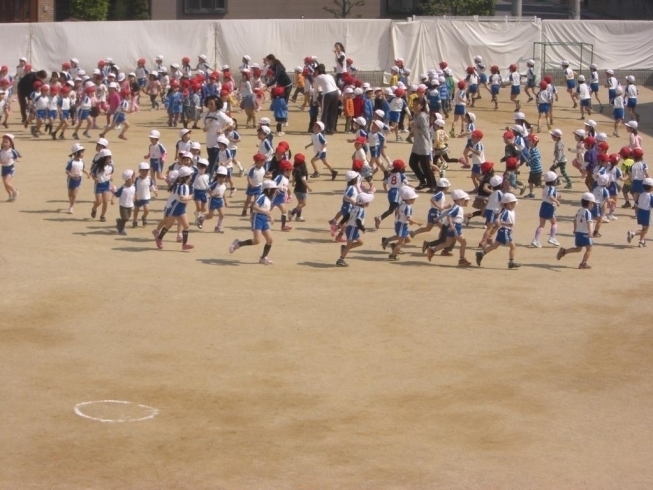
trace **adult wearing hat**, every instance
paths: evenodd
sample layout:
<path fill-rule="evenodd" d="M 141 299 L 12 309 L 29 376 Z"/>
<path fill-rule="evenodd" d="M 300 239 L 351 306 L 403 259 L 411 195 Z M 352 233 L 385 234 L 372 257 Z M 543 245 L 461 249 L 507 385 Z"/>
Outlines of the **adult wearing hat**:
<path fill-rule="evenodd" d="M 40 81 L 43 82 L 48 76 L 46 70 L 40 70 L 37 72 L 26 73 L 20 80 L 17 85 L 18 99 L 20 107 L 22 122 L 26 128 L 27 126 L 27 109 L 28 99 L 33 90 L 33 86 L 36 81 Z"/>

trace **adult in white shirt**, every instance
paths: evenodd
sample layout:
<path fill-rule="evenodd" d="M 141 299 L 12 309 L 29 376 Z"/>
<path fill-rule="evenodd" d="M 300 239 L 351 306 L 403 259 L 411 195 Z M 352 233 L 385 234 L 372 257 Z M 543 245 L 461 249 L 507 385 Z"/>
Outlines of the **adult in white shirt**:
<path fill-rule="evenodd" d="M 341 87 L 341 81 L 345 73 L 347 73 L 347 60 L 344 46 L 341 42 L 336 42 L 334 46 L 335 59 L 336 81 L 337 85 Z"/>
<path fill-rule="evenodd" d="M 326 73 L 325 64 L 319 64 L 316 69 L 316 75 L 313 83 L 314 91 L 322 93 L 322 112 L 321 121 L 324 122 L 326 135 L 334 134 L 337 118 L 338 104 L 340 92 L 337 85 L 332 75 Z"/>
<path fill-rule="evenodd" d="M 206 100 L 208 111 L 204 118 L 204 132 L 206 132 L 206 142 L 209 165 L 208 174 L 212 175 L 217 163 L 218 153 L 218 137 L 234 128 L 234 121 L 227 114 L 222 111 L 223 105 L 223 101 L 219 98 L 215 96 L 209 96 Z"/>

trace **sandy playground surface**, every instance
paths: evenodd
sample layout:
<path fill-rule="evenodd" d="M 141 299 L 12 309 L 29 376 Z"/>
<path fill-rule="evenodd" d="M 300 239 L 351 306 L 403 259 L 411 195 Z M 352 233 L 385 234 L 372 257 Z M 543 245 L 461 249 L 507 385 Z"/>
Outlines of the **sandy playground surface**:
<path fill-rule="evenodd" d="M 604 225 L 591 259 L 592 271 L 578 271 L 579 255 L 555 261 L 555 247 L 529 248 L 541 199 L 519 200 L 515 233 L 521 270 L 508 271 L 506 248 L 487 255 L 482 267 L 458 268 L 456 257 L 437 257 L 429 264 L 418 248 L 422 238 L 393 264 L 380 247 L 380 237 L 391 234 L 392 220 L 364 235 L 365 245 L 348 256 L 349 269 L 335 268 L 339 247 L 328 234 L 327 221 L 339 209 L 344 180 L 316 179 L 303 222 L 282 234 L 276 221 L 271 267 L 257 264 L 261 246 L 242 249 L 232 256 L 226 251 L 233 238 L 251 238 L 247 220 L 239 216 L 244 193 L 239 193 L 225 220 L 225 235 L 214 234 L 212 221 L 202 231 L 191 228 L 192 253 L 184 253 L 169 234 L 163 251 L 156 250 L 149 229 L 137 228 L 121 238 L 113 229 L 119 206 L 109 209 L 107 224 L 90 219 L 92 185 L 84 180 L 75 214 L 68 216 L 64 168 L 72 141 L 31 138 L 14 117 L 10 130 L 22 155 L 15 180 L 22 194 L 16 203 L 0 203 L 0 271 L 0 377 L 4 393 L 0 409 L 0 489 L 223 489 L 631 489 L 652 488 L 653 328 L 649 313 L 653 251 L 626 245 L 626 230 L 636 228 L 631 210 L 618 209 L 618 220 Z M 169 151 L 175 145 L 178 129 L 166 128 L 164 113 L 146 111 L 130 116 L 133 125 L 126 143 L 109 134 L 117 171 L 136 167 L 146 150 L 148 130 L 158 128 Z M 512 122 L 512 109 L 504 89 L 500 111 L 493 111 L 486 92 L 475 110 L 490 161 L 502 157 L 501 129 Z M 572 218 L 583 188 L 573 167 L 574 189 L 561 192 L 559 241 L 572 246 Z M 554 114 L 568 147 L 573 145 L 572 130 L 582 126 L 565 93 Z M 349 167 L 352 148 L 343 134 L 329 137 L 329 160 L 341 171 Z M 293 108 L 287 137 L 295 154 L 310 140 L 304 133 L 307 115 Z M 253 130 L 244 130 L 238 157 L 246 163 L 257 147 Z M 448 175 L 455 188 L 470 189 L 468 173 L 453 165 Z M 410 144 L 389 142 L 389 157 L 408 159 Z M 371 205 L 367 225 L 388 206 L 382 191 Z M 544 131 L 540 147 L 545 168 L 551 163 L 552 141 Z M 464 230 L 472 247 L 483 233 L 480 220 Z M 416 202 L 416 219 L 426 220 L 428 194 Z M 643 107 L 642 128 L 650 134 L 653 111 Z M 606 115 L 596 115 L 600 131 L 613 132 Z M 620 139 L 610 137 L 611 152 L 627 142 L 624 128 Z M 154 218 L 160 217 L 165 195 L 153 203 Z M 653 101 L 653 92 L 643 88 L 640 104 Z M 524 108 L 529 119 L 536 120 L 534 103 Z M 92 159 L 94 144 L 87 140 L 86 162 Z M 651 137 L 643 134 L 645 152 L 653 149 Z M 453 141 L 454 155 L 462 151 L 464 140 Z M 128 403 L 90 403 L 105 400 Z"/>

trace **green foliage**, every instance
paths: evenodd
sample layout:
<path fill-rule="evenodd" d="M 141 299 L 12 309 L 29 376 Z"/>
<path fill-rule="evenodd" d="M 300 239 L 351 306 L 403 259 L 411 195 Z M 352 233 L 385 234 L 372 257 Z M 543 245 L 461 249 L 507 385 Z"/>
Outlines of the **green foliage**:
<path fill-rule="evenodd" d="M 147 20 L 150 18 L 149 13 L 149 4 L 148 0 L 110 0 L 109 17 L 108 15 L 109 20 Z"/>
<path fill-rule="evenodd" d="M 70 0 L 70 14 L 72 18 L 89 21 L 101 21 L 106 20 L 109 8 L 109 0 Z"/>
<path fill-rule="evenodd" d="M 324 10 L 332 14 L 336 18 L 347 18 L 352 16 L 351 12 L 354 8 L 364 6 L 365 4 L 365 0 L 333 0 L 333 7 L 323 7 Z M 359 18 L 362 16 L 358 14 L 354 16 Z"/>
<path fill-rule="evenodd" d="M 484 16 L 493 16 L 495 13 L 495 0 L 422 0 L 419 5 L 418 9 L 421 15 L 430 16 L 440 16 L 444 15 L 459 16 L 471 16 L 475 15 Z"/>

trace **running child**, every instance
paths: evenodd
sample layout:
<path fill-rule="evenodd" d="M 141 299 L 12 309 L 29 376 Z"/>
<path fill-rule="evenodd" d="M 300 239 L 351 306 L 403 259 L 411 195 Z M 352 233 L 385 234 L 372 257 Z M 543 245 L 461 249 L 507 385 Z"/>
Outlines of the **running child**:
<path fill-rule="evenodd" d="M 405 170 L 405 164 L 403 160 L 397 159 L 392 164 L 391 170 L 383 182 L 384 190 L 387 191 L 387 196 L 389 204 L 389 208 L 381 215 L 374 218 L 375 224 L 375 228 L 379 229 L 382 221 L 393 213 L 394 213 L 400 203 L 400 190 L 403 186 L 408 184 L 408 182 L 404 172 Z"/>
<path fill-rule="evenodd" d="M 314 171 L 311 177 L 316 178 L 320 176 L 319 172 L 316 165 L 316 161 L 321 161 L 329 170 L 331 174 L 331 180 L 334 181 L 338 174 L 338 172 L 332 168 L 326 160 L 327 150 L 327 142 L 323 134 L 324 128 L 324 123 L 317 121 L 313 127 L 313 132 L 311 136 L 311 143 L 305 146 L 305 149 L 312 147 L 315 153 L 315 155 L 310 161 Z"/>
<path fill-rule="evenodd" d="M 554 143 L 554 151 L 553 164 L 550 168 L 550 172 L 559 169 L 566 182 L 565 190 L 572 188 L 572 182 L 566 171 L 567 158 L 566 156 L 564 143 L 562 141 L 562 131 L 559 128 L 549 132 Z"/>
<path fill-rule="evenodd" d="M 529 194 L 525 197 L 531 198 L 535 197 L 533 191 L 535 186 L 539 187 L 541 186 L 542 172 L 541 156 L 537 147 L 540 138 L 536 135 L 532 134 L 528 136 L 529 158 L 527 164 L 530 168 L 529 179 L 528 177 Z"/>
<path fill-rule="evenodd" d="M 437 251 L 454 246 L 456 242 L 460 244 L 459 260 L 458 265 L 464 267 L 471 265 L 471 263 L 465 259 L 465 252 L 467 243 L 462 231 L 462 226 L 464 218 L 464 209 L 467 205 L 469 201 L 469 195 L 462 190 L 458 189 L 452 192 L 451 195 L 454 205 L 443 214 L 442 219 L 446 221 L 448 230 L 446 233 L 446 241 L 433 247 L 428 247 L 427 252 L 427 257 L 430 262 Z"/>
<path fill-rule="evenodd" d="M 516 247 L 511 234 L 515 224 L 515 208 L 517 204 L 517 199 L 515 195 L 511 193 L 507 193 L 502 196 L 501 203 L 502 208 L 498 218 L 498 222 L 499 228 L 497 234 L 496 241 L 490 245 L 483 247 L 483 250 L 476 252 L 476 264 L 480 267 L 484 256 L 496 249 L 502 245 L 508 246 L 509 250 L 509 256 L 508 269 L 516 269 L 522 266 L 520 263 L 515 262 Z"/>
<path fill-rule="evenodd" d="M 160 224 L 160 231 L 153 230 L 156 245 L 158 249 L 163 249 L 163 237 L 177 220 L 182 229 L 182 251 L 192 250 L 194 246 L 188 243 L 189 225 L 186 213 L 186 209 L 187 203 L 193 199 L 190 190 L 189 184 L 193 171 L 190 167 L 181 167 L 175 180 L 171 182 L 170 190 L 171 194 L 170 204 L 164 209 L 164 217 Z"/>
<path fill-rule="evenodd" d="M 460 121 L 460 132 L 462 133 L 464 129 L 466 109 L 467 103 L 467 96 L 466 85 L 465 81 L 461 80 L 457 85 L 458 89 L 455 96 L 454 117 L 449 135 L 454 138 L 456 135 L 455 130 L 455 126 L 459 119 Z"/>
<path fill-rule="evenodd" d="M 294 216 L 297 221 L 303 222 L 304 220 L 302 213 L 307 203 L 307 198 L 308 192 L 313 192 L 308 182 L 308 171 L 305 160 L 305 155 L 298 153 L 294 155 L 293 171 L 292 175 L 293 191 L 297 200 L 297 205 L 291 212 L 289 218 L 289 222 Z"/>
<path fill-rule="evenodd" d="M 105 148 L 98 153 L 98 159 L 93 164 L 90 174 L 95 183 L 94 188 L 95 199 L 92 207 L 91 218 L 95 218 L 97 213 L 97 209 L 101 206 L 100 222 L 106 222 L 106 216 L 107 207 L 111 197 L 111 182 L 114 169 L 112 162 L 112 152 Z"/>
<path fill-rule="evenodd" d="M 226 181 L 228 174 L 226 167 L 219 167 L 216 171 L 214 180 L 210 183 L 209 190 L 210 201 L 209 204 L 209 213 L 205 216 L 200 217 L 201 222 L 212 219 L 217 209 L 218 219 L 214 231 L 218 233 L 225 233 L 222 226 L 224 218 L 224 208 L 229 206 L 225 195 L 227 187 L 226 185 Z"/>
<path fill-rule="evenodd" d="M 119 126 L 123 126 L 118 138 L 126 140 L 128 139 L 125 135 L 131 125 L 127 119 L 127 113 L 130 112 L 130 105 L 131 93 L 128 89 L 121 91 L 122 100 L 115 112 L 110 126 L 100 133 L 100 137 L 105 137 L 107 133 Z"/>
<path fill-rule="evenodd" d="M 584 75 L 578 75 L 578 85 L 576 89 L 577 98 L 579 99 L 580 103 L 580 120 L 584 120 L 586 111 L 588 115 L 592 115 L 591 98 L 592 92 L 590 86 L 586 83 Z"/>
<path fill-rule="evenodd" d="M 631 153 L 634 162 L 630 168 L 629 174 L 632 182 L 631 193 L 636 207 L 640 195 L 643 191 L 643 181 L 649 177 L 647 164 L 643 160 L 644 151 L 640 148 L 635 148 Z"/>
<path fill-rule="evenodd" d="M 623 179 L 622 193 L 625 203 L 620 207 L 625 208 L 631 208 L 629 196 L 632 190 L 632 183 L 630 170 L 634 162 L 632 158 L 632 150 L 628 147 L 622 147 L 619 152 L 619 155 L 622 162 L 620 167 Z"/>
<path fill-rule="evenodd" d="M 558 250 L 556 258 L 560 260 L 566 255 L 570 253 L 578 253 L 585 249 L 579 269 L 592 269 L 588 263 L 592 250 L 592 238 L 594 231 L 591 211 L 595 205 L 596 200 L 594 195 L 590 192 L 586 192 L 582 195 L 581 202 L 581 209 L 579 209 L 574 218 L 574 225 L 575 247 L 566 249 L 562 247 Z"/>
<path fill-rule="evenodd" d="M 577 108 L 577 94 L 575 91 L 576 86 L 575 75 L 574 71 L 570 67 L 570 63 L 564 59 L 561 63 L 561 67 L 565 78 L 567 87 L 567 91 L 573 103 L 573 109 Z"/>
<path fill-rule="evenodd" d="M 349 215 L 349 219 L 347 223 L 346 232 L 347 242 L 341 246 L 340 258 L 336 261 L 336 265 L 342 267 L 347 267 L 348 265 L 345 259 L 350 250 L 357 248 L 363 245 L 360 234 L 365 232 L 364 222 L 365 216 L 365 209 L 372 201 L 375 195 L 366 193 L 360 193 L 356 198 L 356 204 L 352 209 Z"/>
<path fill-rule="evenodd" d="M 614 136 L 619 137 L 618 129 L 620 124 L 623 124 L 624 119 L 624 115 L 625 105 L 623 94 L 623 88 L 619 85 L 615 90 L 615 96 L 612 102 L 613 108 L 613 117 L 614 121 L 613 134 Z"/>
<path fill-rule="evenodd" d="M 536 84 L 535 63 L 533 59 L 530 59 L 526 61 L 527 68 L 525 93 L 528 97 L 527 103 L 533 101 L 534 97 L 533 97 Z M 542 88 L 542 83 L 540 83 L 540 88 Z M 546 82 L 545 84 L 544 84 L 546 89 Z M 539 127 L 539 121 L 538 124 Z"/>
<path fill-rule="evenodd" d="M 441 224 L 440 217 L 445 208 L 446 196 L 446 192 L 450 185 L 449 179 L 441 178 L 436 181 L 436 191 L 429 201 L 431 206 L 428 212 L 426 226 L 421 227 L 416 230 L 410 232 L 410 237 L 413 238 L 417 235 L 422 233 L 426 233 L 432 230 L 436 226 L 441 229 Z M 426 240 L 423 244 L 427 244 Z M 428 247 L 424 246 L 424 250 Z"/>
<path fill-rule="evenodd" d="M 498 96 L 500 92 L 500 89 L 503 84 L 503 80 L 500 74 L 499 66 L 495 65 L 492 65 L 490 71 L 491 71 L 490 80 L 490 92 L 492 96 L 491 100 L 495 105 L 494 109 L 498 110 L 499 107 Z"/>
<path fill-rule="evenodd" d="M 642 144 L 642 139 L 640 135 L 639 137 L 638 130 L 638 122 L 633 120 L 625 123 L 627 133 L 629 134 L 629 147 L 632 149 L 641 148 Z"/>
<path fill-rule="evenodd" d="M 540 91 L 536 94 L 537 100 L 538 118 L 537 127 L 537 131 L 540 132 L 541 130 L 541 118 L 544 114 L 546 124 L 548 129 L 550 130 L 551 126 L 549 122 L 549 116 L 551 100 L 551 93 L 547 90 L 548 84 L 543 80 L 540 84 Z"/>
<path fill-rule="evenodd" d="M 470 168 L 469 160 L 470 150 L 472 147 L 472 132 L 476 129 L 475 125 L 476 117 L 474 113 L 468 112 L 464 115 L 465 126 L 465 132 L 461 131 L 459 138 L 467 137 L 467 142 L 464 150 L 463 155 L 459 161 L 462 165 L 463 168 Z"/>
<path fill-rule="evenodd" d="M 84 147 L 76 142 L 72 147 L 69 161 L 66 166 L 67 184 L 69 204 L 68 214 L 73 214 L 76 200 L 82 181 L 82 175 L 86 175 L 88 179 L 90 175 L 85 169 L 85 164 L 82 159 L 84 154 Z"/>
<path fill-rule="evenodd" d="M 481 249 L 492 242 L 492 238 L 497 230 L 499 229 L 499 224 L 497 220 L 501 211 L 501 201 L 504 195 L 503 188 L 503 177 L 496 175 L 490 178 L 489 185 L 492 191 L 487 199 L 487 202 L 483 211 L 485 222 L 485 231 L 479 245 Z"/>
<path fill-rule="evenodd" d="M 639 236 L 639 248 L 646 247 L 646 237 L 651 221 L 651 210 L 653 207 L 653 196 L 652 192 L 653 188 L 653 178 L 646 178 L 643 182 L 643 192 L 640 193 L 637 202 L 636 200 L 637 215 L 637 224 L 641 226 L 641 229 L 637 231 L 627 231 L 627 240 L 630 244 L 635 236 Z"/>
<path fill-rule="evenodd" d="M 233 253 L 241 247 L 256 245 L 261 242 L 261 238 L 265 239 L 265 243 L 262 254 L 259 260 L 259 264 L 268 265 L 274 264 L 268 257 L 273 241 L 270 225 L 275 222 L 271 214 L 271 201 L 277 191 L 277 186 L 275 181 L 267 180 L 261 183 L 261 191 L 252 206 L 252 226 L 253 238 L 241 241 L 237 239 L 233 241 L 229 248 L 229 252 Z"/>
<path fill-rule="evenodd" d="M 264 166 L 266 162 L 264 155 L 258 153 L 253 156 L 254 166 L 251 167 L 247 174 L 247 181 L 246 198 L 242 210 L 241 216 L 246 216 L 252 200 L 256 201 L 263 188 L 262 186 L 266 172 Z"/>
<path fill-rule="evenodd" d="M 2 141 L 0 151 L 0 157 L 1 175 L 4 187 L 8 195 L 8 202 L 14 202 L 19 195 L 19 190 L 13 185 L 13 179 L 15 172 L 15 164 L 20 156 L 20 154 L 15 150 L 13 134 L 6 133 L 2 135 Z"/>
<path fill-rule="evenodd" d="M 149 160 L 150 170 L 150 175 L 155 185 L 156 185 L 157 180 L 165 180 L 162 174 L 167 153 L 165 147 L 160 142 L 160 132 L 156 130 L 151 130 L 148 136 L 149 136 L 150 144 L 148 148 L 148 153 L 143 157 Z"/>
<path fill-rule="evenodd" d="M 151 195 L 158 196 L 158 190 L 155 181 L 149 174 L 151 169 L 149 162 L 140 162 L 138 170 L 139 174 L 134 183 L 135 189 L 135 195 L 134 210 L 132 226 L 135 229 L 138 225 L 138 218 L 140 210 L 143 209 L 142 220 L 142 224 L 144 227 L 148 224 L 147 217 L 149 214 L 149 204 L 151 199 Z"/>
<path fill-rule="evenodd" d="M 638 90 L 635 84 L 635 77 L 631 75 L 626 77 L 626 82 L 627 84 L 625 92 L 626 106 L 628 110 L 629 114 L 631 118 L 638 122 L 640 121 L 640 116 L 635 109 L 637 105 Z"/>
<path fill-rule="evenodd" d="M 599 111 L 603 113 L 603 105 L 599 98 L 598 94 L 600 85 L 599 82 L 599 76 L 597 66 L 596 64 L 590 64 L 590 87 L 591 91 L 599 105 Z"/>
<path fill-rule="evenodd" d="M 196 208 L 195 213 L 195 225 L 201 230 L 203 226 L 203 222 L 202 218 L 207 211 L 207 205 L 208 199 L 207 194 L 209 190 L 209 184 L 210 178 L 207 172 L 208 164 L 208 160 L 201 158 L 197 160 L 197 172 L 192 183 L 193 195 L 193 199 Z"/>
<path fill-rule="evenodd" d="M 413 205 L 415 201 L 419 196 L 413 188 L 408 186 L 403 186 L 400 191 L 400 195 L 402 202 L 397 211 L 395 221 L 395 235 L 388 238 L 382 238 L 382 246 L 384 250 L 391 244 L 391 252 L 389 256 L 389 260 L 394 261 L 398 260 L 397 255 L 401 253 L 401 247 L 411 241 L 411 237 L 409 225 L 415 225 L 420 226 L 422 224 L 412 219 L 413 211 Z"/>
<path fill-rule="evenodd" d="M 111 205 L 114 205 L 115 197 L 119 197 L 119 210 L 120 218 L 116 218 L 116 229 L 119 235 L 126 235 L 125 226 L 132 216 L 135 199 L 135 188 L 133 180 L 134 174 L 134 170 L 124 170 L 121 176 L 124 183 L 121 187 L 114 191 L 111 200 Z"/>
<path fill-rule="evenodd" d="M 509 67 L 509 74 L 507 84 L 511 85 L 511 91 L 510 98 L 511 102 L 514 102 L 515 106 L 514 112 L 518 112 L 521 108 L 519 97 L 520 93 L 521 79 L 521 75 L 517 72 L 518 68 L 516 64 L 511 64 Z"/>
<path fill-rule="evenodd" d="M 607 221 L 605 218 L 605 210 L 610 199 L 607 187 L 610 181 L 610 177 L 605 174 L 599 174 L 596 179 L 596 185 L 592 192 L 595 198 L 595 204 L 592 210 L 592 216 L 596 224 L 594 230 L 593 237 L 598 238 L 602 236 L 599 231 L 604 220 Z"/>
<path fill-rule="evenodd" d="M 283 160 L 279 166 L 280 172 L 273 180 L 276 184 L 278 190 L 272 202 L 271 211 L 276 207 L 281 211 L 281 231 L 286 232 L 290 231 L 293 229 L 286 224 L 288 218 L 286 204 L 288 200 L 288 191 L 290 183 L 289 178 L 291 175 L 293 168 L 293 164 L 287 160 Z"/>
<path fill-rule="evenodd" d="M 336 241 L 345 241 L 344 236 L 345 226 L 349 219 L 349 215 L 353 207 L 356 203 L 356 197 L 361 192 L 360 187 L 360 175 L 357 171 L 349 170 L 345 174 L 345 180 L 347 185 L 342 199 L 342 203 L 340 209 L 333 218 L 329 222 L 331 235 L 336 237 Z M 340 223 L 337 222 L 340 218 Z"/>
<path fill-rule="evenodd" d="M 539 225 L 536 230 L 531 245 L 537 248 L 542 248 L 540 241 L 540 237 L 548 220 L 551 224 L 550 235 L 548 243 L 559 247 L 560 245 L 556 238 L 557 228 L 557 222 L 555 212 L 556 207 L 560 206 L 556 185 L 558 176 L 554 171 L 549 171 L 544 174 L 545 185 L 542 192 L 542 201 L 539 212 Z"/>

